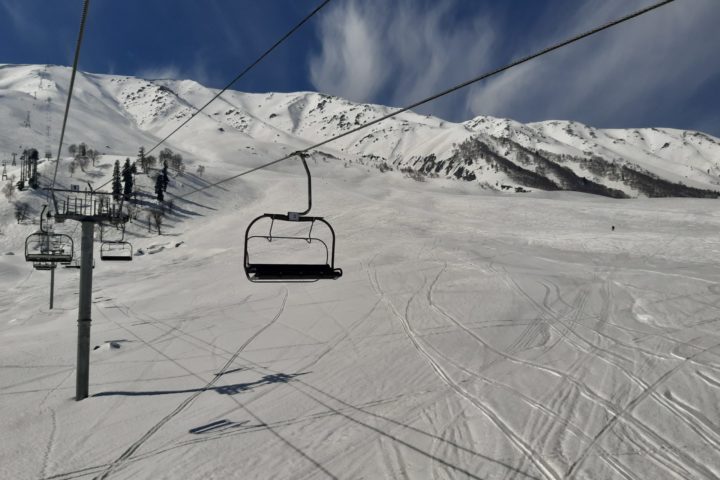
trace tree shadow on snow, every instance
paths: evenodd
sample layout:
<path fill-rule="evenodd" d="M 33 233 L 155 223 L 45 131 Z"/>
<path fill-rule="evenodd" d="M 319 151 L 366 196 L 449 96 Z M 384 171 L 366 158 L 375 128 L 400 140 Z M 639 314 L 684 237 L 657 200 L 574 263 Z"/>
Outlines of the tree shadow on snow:
<path fill-rule="evenodd" d="M 165 206 L 164 213 L 169 214 L 173 214 L 179 217 L 199 216 L 203 216 L 203 214 L 180 207 L 175 203 L 172 209 L 169 209 L 169 207 Z M 151 200 L 137 199 L 133 200 L 133 205 L 146 208 L 151 209 L 157 208 L 157 202 L 154 196 Z"/>

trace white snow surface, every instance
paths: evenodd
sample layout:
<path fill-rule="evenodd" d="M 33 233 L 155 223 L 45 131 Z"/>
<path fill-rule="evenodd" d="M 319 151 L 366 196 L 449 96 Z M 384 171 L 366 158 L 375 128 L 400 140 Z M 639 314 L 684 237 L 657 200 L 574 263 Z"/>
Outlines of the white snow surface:
<path fill-rule="evenodd" d="M 471 183 L 438 178 L 416 183 L 397 173 L 343 165 L 344 153 L 357 139 L 333 146 L 310 161 L 314 181 L 313 214 L 325 216 L 337 233 L 336 265 L 345 270 L 342 279 L 306 284 L 251 284 L 242 273 L 244 228 L 258 214 L 300 209 L 305 203 L 305 177 L 296 161 L 259 172 L 177 201 L 160 234 L 148 231 L 144 216 L 128 225 L 127 237 L 138 253 L 130 263 L 95 262 L 89 399 L 74 401 L 78 271 L 57 269 L 54 310 L 48 310 L 49 273 L 33 270 L 23 257 L 23 240 L 38 227 L 28 220 L 17 225 L 10 202 L 0 202 L 0 478 L 225 479 L 387 478 L 556 479 L 718 478 L 720 474 L 720 337 L 717 333 L 720 277 L 714 265 L 720 253 L 718 200 L 684 199 L 615 199 L 569 192 L 498 193 Z M 227 104 L 215 104 L 169 144 L 191 164 L 206 165 L 206 177 L 174 176 L 167 192 L 177 195 L 324 138 L 321 119 L 309 113 L 324 98 L 316 94 L 232 94 Z M 57 183 L 106 182 L 115 159 L 122 160 L 169 131 L 192 109 L 155 85 L 163 83 L 197 106 L 212 93 L 194 82 L 161 82 L 82 74 L 68 126 L 68 143 L 86 142 L 105 151 L 96 166 L 70 176 L 63 158 Z M 0 65 L 0 152 L 16 151 L 18 145 L 41 145 L 45 129 L 20 127 L 33 100 L 17 92 L 34 90 L 40 72 L 47 71 L 46 89 L 59 113 L 67 68 Z M 436 144 L 459 141 L 461 129 L 441 120 L 408 114 L 404 118 Z M 662 145 L 666 134 L 693 142 L 702 158 L 713 158 L 710 141 L 681 132 L 640 130 L 648 152 Z M 516 128 L 544 132 L 546 148 L 563 142 L 564 124 L 545 122 Z M 421 149 L 418 134 L 364 152 L 388 155 Z M 12 200 L 29 203 L 36 218 L 45 196 L 25 190 Z M 605 130 L 597 136 L 632 141 L 632 131 Z M 648 155 L 647 166 L 672 172 L 674 167 Z M 68 221 L 54 230 L 78 236 L 79 227 Z M 53 161 L 40 164 L 42 179 L 52 178 Z M 140 187 L 150 191 L 152 180 L 138 174 Z"/>

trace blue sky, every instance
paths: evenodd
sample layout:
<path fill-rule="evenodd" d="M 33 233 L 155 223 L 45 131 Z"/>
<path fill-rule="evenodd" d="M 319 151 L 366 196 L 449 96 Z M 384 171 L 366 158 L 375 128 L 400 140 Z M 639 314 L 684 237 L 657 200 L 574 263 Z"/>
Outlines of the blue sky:
<path fill-rule="evenodd" d="M 255 70 L 233 88 L 245 91 L 321 91 L 360 101 L 399 106 L 428 95 L 563 38 L 649 4 L 651 0 L 332 0 L 331 4 Z M 720 137 L 720 0 L 679 0 L 660 10 L 446 98 L 421 110 L 457 122 L 482 114 L 513 118 L 524 122 L 551 119 L 577 120 L 598 127 L 669 127 L 701 130 Z M 158 78 L 191 78 L 211 87 L 221 87 L 318 3 L 319 0 L 92 0 L 80 69 L 96 73 L 111 73 Z M 0 63 L 71 64 L 82 0 L 0 0 Z"/>

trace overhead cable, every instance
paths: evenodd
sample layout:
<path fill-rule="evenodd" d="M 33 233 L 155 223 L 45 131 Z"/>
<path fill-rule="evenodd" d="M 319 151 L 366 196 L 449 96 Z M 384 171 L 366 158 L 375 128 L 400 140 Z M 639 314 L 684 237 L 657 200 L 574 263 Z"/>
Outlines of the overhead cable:
<path fill-rule="evenodd" d="M 213 97 L 170 133 L 149 150 L 145 154 L 149 154 L 156 149 L 199 114 L 251 70 L 280 45 L 291 36 L 316 14 L 326 6 L 332 0 L 325 0 L 312 11 L 277 41 L 253 62 L 249 65 Z"/>
<path fill-rule="evenodd" d="M 254 61 L 243 69 L 240 73 L 206 103 L 196 111 L 192 115 L 156 144 L 149 150 L 143 154 L 148 155 L 161 145 L 199 114 L 207 107 L 216 100 L 233 85 L 243 77 L 266 57 L 281 44 L 287 39 L 331 1 L 332 0 L 325 0 L 320 4 L 277 41 Z M 96 190 L 100 190 L 109 184 L 112 179 L 99 186 Z M 170 169 L 176 170 L 170 166 Z"/>
<path fill-rule="evenodd" d="M 675 0 L 664 0 L 624 16 L 555 44 L 476 77 L 449 88 L 443 91 L 399 109 L 391 113 L 365 123 L 355 128 L 283 157 L 212 183 L 182 195 L 175 197 L 180 199 L 216 186 L 290 159 L 299 154 L 303 154 L 337 140 L 362 130 L 417 107 L 421 106 L 442 97 L 476 83 L 494 76 L 537 58 L 618 25 L 674 2 Z"/>
<path fill-rule="evenodd" d="M 55 184 L 62 151 L 63 144 L 69 111 L 73 94 L 74 84 L 78 66 L 80 53 L 83 40 L 84 32 L 89 6 L 90 0 L 84 0 L 82 10 L 81 20 L 79 30 L 75 51 L 67 99 L 64 114 L 55 166 L 51 188 L 52 189 Z"/>

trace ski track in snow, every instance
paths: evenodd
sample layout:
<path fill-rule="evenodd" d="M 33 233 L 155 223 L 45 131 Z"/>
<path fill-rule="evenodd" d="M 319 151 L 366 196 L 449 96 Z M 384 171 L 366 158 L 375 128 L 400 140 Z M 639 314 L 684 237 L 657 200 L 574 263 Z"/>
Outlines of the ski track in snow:
<path fill-rule="evenodd" d="M 117 460 L 113 463 L 105 467 L 94 467 L 92 471 L 84 472 L 83 475 L 94 474 L 99 468 L 106 468 L 99 478 L 107 478 L 108 475 L 120 468 L 120 464 L 134 458 L 143 459 L 149 456 L 138 457 L 135 453 L 140 446 L 155 432 L 180 411 L 176 409 L 169 415 L 162 420 L 135 443 Z M 156 349 L 151 344 L 171 333 L 176 333 L 182 336 L 193 340 L 193 345 L 198 347 L 198 343 L 206 345 L 201 347 L 208 351 L 208 347 L 215 350 L 216 346 L 205 341 L 194 335 L 188 333 L 176 326 L 171 326 L 153 317 L 151 324 L 157 328 L 157 324 L 165 325 L 169 329 L 165 330 L 161 329 L 161 335 L 150 342 L 145 341 L 136 336 L 142 342 L 151 348 Z M 360 317 L 349 329 L 345 329 L 344 333 L 334 341 L 319 355 L 312 361 L 304 365 L 298 371 L 303 371 L 319 361 L 337 345 L 348 338 L 354 328 L 361 324 L 364 318 Z M 249 343 L 267 328 L 280 318 L 281 310 L 277 316 L 269 323 L 246 341 L 237 352 L 230 352 L 223 349 L 219 349 L 228 354 L 233 355 L 228 361 L 225 368 L 230 365 L 238 357 L 242 359 L 239 355 Z M 254 403 L 258 401 L 264 396 L 272 392 L 269 390 L 256 396 L 250 401 Z M 199 392 L 181 404 L 187 406 L 200 392 Z M 70 478 L 63 475 L 57 475 L 47 478 Z M 243 408 L 248 409 L 249 402 L 245 404 L 238 404 Z M 222 369 L 214 379 L 220 378 L 222 374 Z M 287 299 L 287 291 L 283 300 L 283 307 Z M 206 391 L 211 385 L 202 388 Z M 178 364 L 178 368 L 187 369 Z M 258 364 L 254 368 L 261 368 Z M 170 360 L 175 363 L 171 358 L 166 356 Z M 137 315 L 139 319 L 141 315 Z"/>
<path fill-rule="evenodd" d="M 586 289 L 577 292 L 576 298 L 568 302 L 558 297 L 559 287 L 544 285 L 545 294 L 542 302 L 538 302 L 505 272 L 510 284 L 538 310 L 537 320 L 529 325 L 529 329 L 538 324 L 550 324 L 558 335 L 556 341 L 548 346 L 546 341 L 539 342 L 546 345 L 536 359 L 541 358 L 561 340 L 584 353 L 593 354 L 582 357 L 583 363 L 593 356 L 608 354 L 604 360 L 644 388 L 642 395 L 634 399 L 625 409 L 618 411 L 594 438 L 590 438 L 583 430 L 569 419 L 565 419 L 556 410 L 556 405 L 563 404 L 566 409 L 573 407 L 568 402 L 570 392 L 579 386 L 570 381 L 571 389 L 559 389 L 554 401 L 544 400 L 540 403 L 512 388 L 482 375 L 482 372 L 497 362 L 491 362 L 476 371 L 468 369 L 416 334 L 410 322 L 412 318 L 410 313 L 414 304 L 424 297 L 430 309 L 474 338 L 480 340 L 474 333 L 446 311 L 433 300 L 433 293 L 441 277 L 448 267 L 447 262 L 439 269 L 434 277 L 426 277 L 424 281 L 425 286 L 412 294 L 405 307 L 405 316 L 399 313 L 380 286 L 377 269 L 369 262 L 368 277 L 378 297 L 378 302 L 386 304 L 401 323 L 408 337 L 421 355 L 428 361 L 440 380 L 490 418 L 503 433 L 525 456 L 518 468 L 522 468 L 522 464 L 530 462 L 547 478 L 573 477 L 594 449 L 598 451 L 598 457 L 624 478 L 635 478 L 616 458 L 599 445 L 600 440 L 615 424 L 630 418 L 630 411 L 645 398 L 650 397 L 657 400 L 677 414 L 701 436 L 712 444 L 717 445 L 717 438 L 711 423 L 685 404 L 679 403 L 671 397 L 657 397 L 653 391 L 661 381 L 668 378 L 683 365 L 677 366 L 658 380 L 654 386 L 650 386 L 621 364 L 631 360 L 606 349 L 600 348 L 576 331 L 582 327 L 577 321 L 582 317 L 589 293 Z M 564 474 L 550 468 L 549 457 L 536 452 L 520 438 L 544 436 L 538 425 L 520 433 L 516 433 L 482 402 L 453 379 L 447 369 L 440 366 L 440 361 L 491 386 L 501 389 L 518 398 L 542 414 L 535 416 L 539 421 L 542 417 L 553 420 L 553 427 L 562 427 L 583 440 L 588 446 Z M 104 478 L 121 469 L 124 461 L 149 457 L 135 454 L 141 445 L 191 401 L 185 400 L 180 407 L 165 417 L 119 457 L 116 461 L 105 466 L 101 466 L 77 475 L 100 475 L 96 478 Z M 154 318 L 148 318 L 151 325 L 160 330 L 160 334 L 149 342 L 136 337 L 152 349 L 154 344 L 169 338 L 190 340 L 195 347 L 200 346 L 214 355 L 218 352 L 217 346 L 183 330 L 179 325 L 171 325 Z M 707 478 L 712 478 L 712 471 L 702 468 L 689 458 L 675 452 L 679 458 L 675 460 L 659 447 L 652 451 L 646 449 L 646 454 L 654 457 L 657 462 L 687 478 L 693 477 L 687 468 Z M 386 467 L 395 476 L 402 478 L 407 476 L 402 453 L 396 441 L 388 446 L 387 437 L 383 436 L 379 443 L 391 449 L 382 453 Z M 505 358 L 523 351 L 523 345 L 531 345 L 533 335 L 526 330 L 517 337 L 526 339 L 522 342 L 517 339 L 505 349 Z M 551 309 L 550 293 L 554 290 L 561 303 L 568 308 L 566 313 L 560 314 Z M 142 318 L 141 314 L 126 307 L 111 305 L 126 317 Z M 351 351 L 358 352 L 358 347 L 346 328 L 339 339 L 350 341 Z M 569 371 L 561 373 L 566 381 L 570 375 L 578 375 L 582 363 L 575 363 Z M 701 354 L 711 350 L 713 346 L 698 352 L 683 362 L 692 362 Z M 240 352 L 260 333 L 270 325 L 265 326 L 240 347 Z M 73 476 L 60 474 L 46 478 L 73 478 Z M 624 348 L 632 348 L 609 337 L 617 345 Z M 115 324 L 133 334 L 127 327 L 113 320 Z M 606 289 L 609 285 L 606 280 L 601 287 Z M 330 315 L 334 323 L 339 326 L 338 320 Z M 543 459 L 543 463 L 537 466 L 538 459 Z M 321 463 L 314 466 L 322 470 Z M 229 360 L 224 369 L 232 364 Z M 189 397 L 194 399 L 199 393 Z M 424 289 L 425 295 L 419 295 Z M 322 353 L 316 360 L 322 358 Z"/>
<path fill-rule="evenodd" d="M 252 335 L 235 351 L 233 355 L 216 375 L 195 393 L 189 396 L 167 415 L 151 428 L 129 447 L 96 478 L 103 479 L 108 478 L 112 473 L 121 467 L 123 462 L 129 458 L 154 434 L 174 417 L 194 401 L 200 394 L 209 389 L 219 380 L 222 375 L 235 361 L 243 350 L 256 338 L 266 330 L 279 319 L 285 309 L 288 293 L 286 289 L 279 311 L 274 318 Z M 173 361 L 180 367 L 185 368 Z"/>
<path fill-rule="evenodd" d="M 391 301 L 386 302 L 395 316 L 401 323 L 408 337 L 420 355 L 422 355 L 441 380 L 485 414 L 522 453 L 527 456 L 546 477 L 554 479 L 559 478 L 554 470 L 541 458 L 517 435 L 494 412 L 452 379 L 445 369 L 441 367 L 423 345 L 412 328 L 408 317 L 411 304 L 418 292 L 411 296 L 406 305 L 404 315 L 398 311 Z M 373 274 L 374 287 L 379 296 L 383 296 L 381 287 L 377 277 L 377 273 L 375 269 Z"/>

